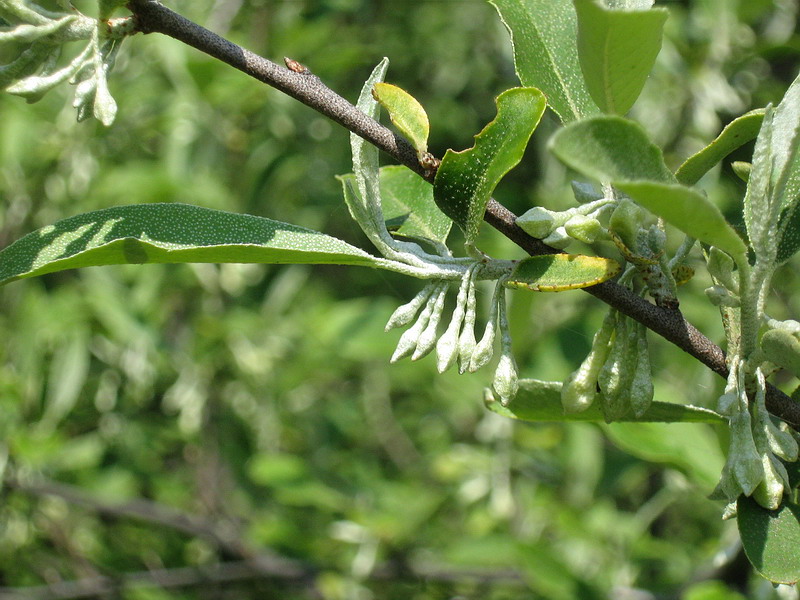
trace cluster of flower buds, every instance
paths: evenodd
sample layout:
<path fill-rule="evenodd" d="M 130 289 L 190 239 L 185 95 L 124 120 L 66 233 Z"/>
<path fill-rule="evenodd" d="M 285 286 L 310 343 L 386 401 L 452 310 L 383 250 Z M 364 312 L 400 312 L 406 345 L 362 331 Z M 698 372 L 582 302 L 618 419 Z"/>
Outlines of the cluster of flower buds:
<path fill-rule="evenodd" d="M 115 118 L 117 106 L 108 89 L 106 76 L 113 66 L 121 39 L 133 33 L 135 24 L 132 17 L 108 20 L 98 20 L 79 14 L 64 1 L 65 12 L 54 12 L 21 0 L 0 3 L 0 17 L 12 25 L 8 30 L 0 32 L 0 48 L 4 44 L 29 44 L 13 62 L 0 69 L 0 84 L 7 92 L 25 97 L 30 102 L 35 102 L 51 89 L 66 81 L 76 85 L 74 105 L 78 112 L 78 121 L 93 115 L 105 125 L 110 125 Z M 74 41 L 88 42 L 83 50 L 65 66 L 58 66 L 63 44 Z M 117 3 L 112 0 L 101 3 L 102 12 L 110 12 Z"/>
<path fill-rule="evenodd" d="M 578 369 L 569 376 L 561 388 L 561 399 L 565 412 L 574 413 L 586 410 L 599 396 L 604 417 L 609 422 L 618 420 L 632 412 L 635 416 L 641 416 L 647 411 L 653 398 L 653 388 L 645 326 L 611 309 L 594 337 L 591 350 Z"/>
<path fill-rule="evenodd" d="M 728 457 L 719 482 L 713 496 L 733 502 L 741 494 L 754 497 L 760 505 L 770 509 L 777 509 L 781 502 L 784 491 L 790 489 L 789 477 L 782 460 L 792 462 L 798 460 L 798 442 L 795 434 L 783 421 L 779 426 L 774 423 L 765 406 L 766 382 L 762 369 L 757 368 L 751 382 L 755 389 L 753 402 L 748 402 L 747 383 L 744 361 L 737 360 L 733 362 L 725 391 L 718 401 L 717 410 L 722 414 L 729 416 L 731 436 Z"/>
<path fill-rule="evenodd" d="M 444 302 L 449 282 L 440 280 L 428 284 L 414 299 L 398 308 L 391 316 L 385 327 L 387 331 L 396 327 L 410 326 L 401 337 L 390 362 L 395 362 L 407 356 L 416 361 L 436 349 L 438 372 L 445 372 L 457 362 L 461 373 L 477 371 L 492 359 L 498 330 L 500 334 L 501 356 L 495 372 L 493 387 L 503 403 L 507 403 L 516 395 L 518 388 L 517 366 L 512 354 L 510 329 L 508 321 L 503 277 L 496 279 L 489 317 L 481 339 L 477 341 L 475 333 L 476 313 L 476 280 L 488 263 L 477 260 L 463 275 L 449 325 L 441 336 L 437 335 L 443 312 Z"/>

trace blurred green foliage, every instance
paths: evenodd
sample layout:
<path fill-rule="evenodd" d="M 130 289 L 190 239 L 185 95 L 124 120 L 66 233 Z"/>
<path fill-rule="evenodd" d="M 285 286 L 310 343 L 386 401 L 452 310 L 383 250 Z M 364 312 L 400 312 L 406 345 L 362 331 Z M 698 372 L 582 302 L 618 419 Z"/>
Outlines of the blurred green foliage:
<path fill-rule="evenodd" d="M 437 375 L 433 359 L 387 365 L 399 333 L 381 332 L 388 315 L 419 290 L 420 282 L 381 272 L 337 267 L 173 266 L 90 268 L 16 283 L 1 290 L 0 457 L 6 480 L 0 505 L 0 586 L 36 590 L 76 580 L 141 576 L 106 596 L 142 599 L 248 598 L 341 599 L 681 598 L 691 600 L 776 597 L 773 589 L 744 566 L 734 524 L 720 521 L 720 506 L 707 500 L 721 466 L 724 433 L 704 425 L 523 425 L 485 411 L 480 397 L 490 375 Z M 127 41 L 109 83 L 121 110 L 109 130 L 92 121 L 77 124 L 65 89 L 29 106 L 18 98 L 0 95 L 0 245 L 68 215 L 120 204 L 173 201 L 256 214 L 317 229 L 365 247 L 365 240 L 349 218 L 333 175 L 350 171 L 347 132 L 292 100 L 169 38 L 139 35 Z M 260 54 L 299 60 L 351 101 L 380 57 L 392 59 L 387 79 L 417 96 L 431 117 L 431 152 L 465 148 L 494 113 L 494 96 L 515 84 L 507 37 L 491 6 L 481 0 L 446 1 L 348 0 L 175 0 L 172 8 Z M 777 99 L 795 74 L 800 40 L 794 30 L 796 2 L 698 0 L 665 3 L 670 10 L 665 48 L 634 112 L 677 165 L 741 112 Z M 516 353 L 523 377 L 565 378 L 584 356 L 605 309 L 581 291 L 552 295 L 517 292 L 511 296 Z M 555 210 L 571 206 L 566 174 L 543 149 L 555 121 L 549 115 L 522 163 L 497 190 L 497 198 L 518 213 L 537 203 Z M 704 405 L 716 396 L 723 382 L 669 345 L 652 337 L 657 400 Z M 204 579 L 191 569 L 222 563 L 239 564 L 250 552 L 280 555 L 302 566 L 300 577 L 287 568 L 272 576 Z M 701 272 L 680 298 L 685 315 L 714 339 L 722 338 L 717 315 L 702 296 L 708 277 Z M 706 178 L 709 195 L 732 209 L 744 190 L 727 166 Z M 499 257 L 521 256 L 508 241 L 484 227 L 480 247 Z M 142 499 L 173 512 L 161 523 L 151 503 L 138 519 L 128 510 Z M 195 584 L 169 585 L 152 574 L 193 574 Z M 190 515 L 195 526 L 181 529 L 174 514 Z M 788 264 L 786 289 L 796 289 L 796 271 Z"/>

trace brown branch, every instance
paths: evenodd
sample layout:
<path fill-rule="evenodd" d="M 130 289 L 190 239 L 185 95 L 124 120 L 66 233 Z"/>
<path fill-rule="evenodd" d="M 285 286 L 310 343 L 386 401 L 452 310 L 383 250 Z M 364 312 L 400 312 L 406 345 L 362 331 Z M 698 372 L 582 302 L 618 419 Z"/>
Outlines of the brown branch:
<path fill-rule="evenodd" d="M 430 182 L 434 175 L 420 165 L 415 151 L 407 141 L 366 115 L 325 85 L 307 69 L 293 69 L 285 68 L 242 48 L 172 11 L 155 0 L 131 0 L 127 5 L 136 18 L 138 30 L 144 33 L 158 32 L 183 42 L 240 70 L 254 78 L 280 90 L 335 121 L 371 143 Z M 694 357 L 723 378 L 729 374 L 724 352 L 686 320 L 679 311 L 657 307 L 611 281 L 585 289 L 589 293 L 649 328 Z M 527 234 L 516 225 L 513 213 L 492 199 L 486 209 L 485 220 L 531 255 L 550 254 L 559 252 Z M 767 407 L 772 413 L 795 427 L 800 427 L 800 405 L 770 384 L 767 395 Z"/>

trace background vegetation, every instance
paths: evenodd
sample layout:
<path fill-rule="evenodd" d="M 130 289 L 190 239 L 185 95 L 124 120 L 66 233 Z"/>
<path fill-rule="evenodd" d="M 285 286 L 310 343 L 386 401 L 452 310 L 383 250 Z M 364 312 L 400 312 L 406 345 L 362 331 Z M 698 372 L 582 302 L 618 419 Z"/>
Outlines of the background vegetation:
<path fill-rule="evenodd" d="M 486 411 L 480 401 L 491 372 L 437 376 L 433 358 L 387 365 L 400 332 L 381 332 L 392 310 L 418 292 L 420 282 L 381 272 L 337 267 L 188 266 L 89 268 L 18 282 L 1 290 L 0 447 L 5 480 L 0 501 L 0 586 L 15 597 L 78 597 L 78 588 L 63 583 L 109 576 L 120 584 L 107 598 L 410 598 L 682 598 L 688 600 L 793 597 L 753 575 L 740 551 L 734 524 L 720 521 L 721 504 L 707 500 L 723 464 L 724 432 L 705 425 L 518 425 Z M 334 175 L 350 171 L 347 132 L 294 101 L 172 40 L 152 35 L 127 40 L 110 83 L 121 112 L 108 130 L 92 120 L 76 124 L 66 88 L 31 106 L 6 94 L 0 100 L 0 246 L 67 215 L 121 204 L 174 201 L 255 214 L 312 227 L 367 247 L 344 207 Z M 171 7 L 269 59 L 288 56 L 306 64 L 331 87 L 353 101 L 371 68 L 385 55 L 392 60 L 387 80 L 408 89 L 425 105 L 432 122 L 431 150 L 440 157 L 447 147 L 462 149 L 494 114 L 493 96 L 515 84 L 508 39 L 492 7 L 482 0 L 443 1 L 353 0 L 174 0 Z M 735 115 L 778 99 L 796 73 L 800 40 L 795 32 L 796 2 L 701 0 L 672 3 L 665 48 L 635 110 L 674 165 L 707 142 Z M 511 293 L 515 351 L 523 377 L 564 378 L 584 356 L 605 308 L 580 291 L 559 295 Z M 518 213 L 537 203 L 555 209 L 569 206 L 568 178 L 543 151 L 553 117 L 546 117 L 523 164 L 505 179 L 496 197 Z M 716 398 L 723 381 L 652 337 L 657 400 L 704 405 Z M 715 309 L 687 295 L 681 306 L 690 320 L 718 341 L 722 335 Z M 708 191 L 723 204 L 740 196 L 744 188 L 726 168 L 707 179 Z M 497 256 L 520 256 L 509 242 L 485 228 L 481 247 Z M 243 563 L 252 554 L 289 559 L 263 576 Z M 796 261 L 783 271 L 784 290 L 797 290 Z M 242 567 L 241 577 L 232 570 L 197 570 L 221 562 Z M 689 284 L 698 295 L 710 283 L 701 276 Z"/>

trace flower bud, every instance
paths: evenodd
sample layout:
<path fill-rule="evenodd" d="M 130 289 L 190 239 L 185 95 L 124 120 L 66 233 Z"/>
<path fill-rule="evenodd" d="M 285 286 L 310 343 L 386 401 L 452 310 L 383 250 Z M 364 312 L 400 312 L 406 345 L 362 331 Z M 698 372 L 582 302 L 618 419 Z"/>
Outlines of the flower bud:
<path fill-rule="evenodd" d="M 605 234 L 604 228 L 596 218 L 580 214 L 576 214 L 569 218 L 564 226 L 566 233 L 571 237 L 585 243 L 592 243 L 596 241 Z"/>
<path fill-rule="evenodd" d="M 516 224 L 533 237 L 540 239 L 547 237 L 559 224 L 556 219 L 557 213 L 538 206 L 527 211 L 516 219 Z"/>

